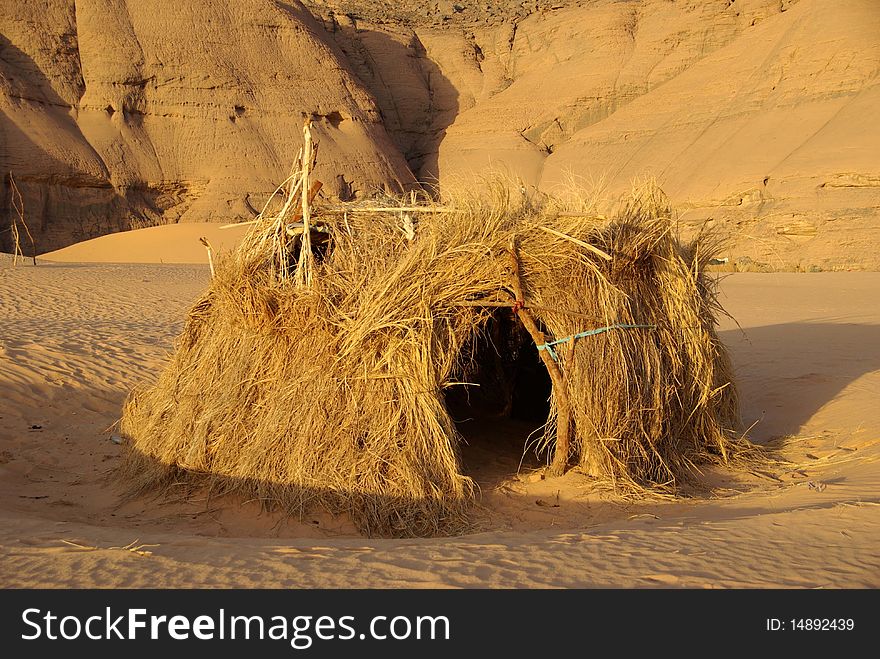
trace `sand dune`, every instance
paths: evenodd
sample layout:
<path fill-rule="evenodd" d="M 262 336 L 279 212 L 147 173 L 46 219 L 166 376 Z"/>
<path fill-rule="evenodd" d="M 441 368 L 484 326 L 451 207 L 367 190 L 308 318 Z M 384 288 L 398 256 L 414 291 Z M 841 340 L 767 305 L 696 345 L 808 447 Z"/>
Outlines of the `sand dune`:
<path fill-rule="evenodd" d="M 40 259 L 51 262 L 80 263 L 133 263 L 174 264 L 208 264 L 207 250 L 199 239 L 206 238 L 215 253 L 233 249 L 249 229 L 250 225 L 233 226 L 225 229 L 220 224 L 204 223 L 190 223 L 147 228 L 110 234 L 72 245 L 68 247 L 41 255 Z"/>
<path fill-rule="evenodd" d="M 560 479 L 531 481 L 528 467 L 516 475 L 523 435 L 516 426 L 504 427 L 511 450 L 480 448 L 478 428 L 466 460 L 483 489 L 482 510 L 473 534 L 452 538 L 409 540 L 368 539 L 354 535 L 346 521 L 318 512 L 301 520 L 284 520 L 236 500 L 179 504 L 146 500 L 123 502 L 111 475 L 121 449 L 108 438 L 128 389 L 153 379 L 165 361 L 187 307 L 208 283 L 205 265 L 43 263 L 13 268 L 5 258 L 0 273 L 0 586 L 201 586 L 444 587 L 501 586 L 880 587 L 880 498 L 880 420 L 875 403 L 880 392 L 880 275 L 872 273 L 736 274 L 723 280 L 724 303 L 744 329 L 727 320 L 720 329 L 734 356 L 743 396 L 743 416 L 758 441 L 789 435 L 784 452 L 794 463 L 747 475 L 715 471 L 706 476 L 724 491 L 715 498 L 700 497 L 672 502 L 627 502 L 595 492 L 573 472 Z M 120 236 L 92 258 L 142 258 Z"/>
<path fill-rule="evenodd" d="M 408 0 L 395 12 L 362 0 L 337 0 L 324 22 L 383 111 L 386 127 L 418 176 L 451 187 L 488 168 L 498 169 L 546 192 L 563 189 L 569 180 L 596 187 L 610 200 L 629 189 L 633 178 L 655 176 L 691 227 L 707 223 L 731 238 L 727 256 L 775 269 L 828 270 L 877 269 L 877 210 L 880 205 L 878 70 L 880 59 L 880 8 L 874 0 L 747 0 L 680 3 L 663 0 L 509 3 L 506 11 L 494 12 L 500 2 L 472 4 L 453 16 L 435 17 L 428 2 Z M 325 2 L 308 2 L 318 14 Z M 343 11 L 360 18 L 345 21 Z"/>

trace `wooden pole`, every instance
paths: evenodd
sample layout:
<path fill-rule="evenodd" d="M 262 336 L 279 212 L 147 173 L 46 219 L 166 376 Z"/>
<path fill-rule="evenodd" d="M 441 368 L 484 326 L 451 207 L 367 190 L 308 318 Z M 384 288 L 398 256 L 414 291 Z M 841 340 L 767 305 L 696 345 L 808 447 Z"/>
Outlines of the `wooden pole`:
<path fill-rule="evenodd" d="M 303 205 L 310 208 L 312 204 L 317 196 L 323 185 L 321 181 L 315 180 L 310 186 L 307 197 L 307 202 Z M 302 217 L 304 219 L 303 208 L 300 208 L 293 216 L 289 223 L 293 223 L 298 222 Z M 304 226 L 307 226 L 306 221 L 303 219 Z"/>
<path fill-rule="evenodd" d="M 539 354 L 551 378 L 557 410 L 556 446 L 549 473 L 554 476 L 562 475 L 568 463 L 570 426 L 570 418 L 571 412 L 564 375 L 548 350 L 539 350 Z M 545 345 L 546 338 L 525 305 L 521 274 L 520 262 L 517 254 L 515 238 L 512 236 L 508 249 L 512 267 L 512 284 L 516 302 L 513 309 L 537 346 Z"/>
<path fill-rule="evenodd" d="M 348 213 L 367 212 L 387 212 L 392 213 L 407 212 L 430 213 L 454 213 L 458 211 L 453 208 L 411 205 L 409 206 L 383 207 L 384 206 L 360 206 L 330 207 L 322 208 L 323 211 L 330 212 L 344 212 Z"/>
<path fill-rule="evenodd" d="M 311 131 L 311 118 L 306 118 L 303 129 L 304 143 L 302 160 L 301 197 L 301 215 L 304 229 L 300 246 L 300 252 L 297 270 L 297 283 L 301 284 L 310 285 L 312 276 L 312 264 L 310 222 L 311 218 L 309 192 L 310 194 L 309 175 L 313 157 L 313 149 Z"/>
<path fill-rule="evenodd" d="M 212 280 L 215 276 L 215 272 L 212 255 L 212 248 L 209 242 L 204 236 L 199 239 L 207 251 L 208 260 Z"/>

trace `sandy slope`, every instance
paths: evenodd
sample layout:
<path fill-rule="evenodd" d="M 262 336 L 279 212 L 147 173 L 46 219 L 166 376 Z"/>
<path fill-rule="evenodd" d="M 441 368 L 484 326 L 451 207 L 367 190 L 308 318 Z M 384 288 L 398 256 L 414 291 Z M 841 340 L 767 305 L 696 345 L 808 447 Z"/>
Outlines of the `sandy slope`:
<path fill-rule="evenodd" d="M 730 492 L 724 499 L 629 504 L 592 493 L 573 473 L 554 481 L 529 482 L 528 471 L 513 477 L 523 436 L 508 426 L 513 452 L 491 452 L 475 438 L 466 458 L 483 489 L 485 507 L 474 535 L 418 540 L 374 540 L 352 535 L 345 522 L 320 514 L 295 523 L 260 514 L 254 503 L 222 502 L 180 504 L 138 501 L 122 505 L 107 473 L 117 464 L 120 448 L 107 439 L 127 389 L 152 378 L 165 360 L 186 307 L 207 283 L 207 266 L 54 263 L 12 268 L 6 258 L 0 269 L 0 586 L 411 586 L 444 587 L 495 586 L 792 586 L 797 587 L 880 586 L 880 498 L 880 425 L 876 405 L 880 384 L 880 275 L 871 273 L 736 274 L 723 281 L 724 300 L 746 332 L 725 321 L 722 334 L 733 350 L 741 381 L 744 415 L 758 439 L 796 434 L 786 452 L 799 464 L 735 479 L 721 471 L 708 477 Z M 144 555 L 125 548 L 143 546 Z"/>
<path fill-rule="evenodd" d="M 221 229 L 224 225 L 209 223 L 193 223 L 161 226 L 110 234 L 72 245 L 41 256 L 44 261 L 74 263 L 117 263 L 208 264 L 207 251 L 199 239 L 205 238 L 215 252 L 222 252 L 234 248 L 252 225 L 245 224 Z"/>

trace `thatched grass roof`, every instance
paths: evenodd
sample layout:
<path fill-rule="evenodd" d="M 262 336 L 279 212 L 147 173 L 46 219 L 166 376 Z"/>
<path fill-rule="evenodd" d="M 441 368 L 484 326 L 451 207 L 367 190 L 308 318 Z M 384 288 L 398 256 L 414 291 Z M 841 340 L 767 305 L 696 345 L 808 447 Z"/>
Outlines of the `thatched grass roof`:
<path fill-rule="evenodd" d="M 261 219 L 238 251 L 219 259 L 209 290 L 193 307 L 171 362 L 155 385 L 130 395 L 120 427 L 129 440 L 124 475 L 134 490 L 187 483 L 237 491 L 300 515 L 316 505 L 349 513 L 363 531 L 371 534 L 424 535 L 463 529 L 475 486 L 459 467 L 459 436 L 445 403 L 445 392 L 472 366 L 473 346 L 492 314 L 517 304 L 512 244 L 518 262 L 524 307 L 548 342 L 599 329 L 598 333 L 548 346 L 564 379 L 563 392 L 555 382 L 546 437 L 549 456 L 556 442 L 558 405 L 564 396 L 570 409 L 569 450 L 558 459 L 622 487 L 672 488 L 693 476 L 699 463 L 726 457 L 738 424 L 736 397 L 728 357 L 713 328 L 718 303 L 704 267 L 713 254 L 700 239 L 682 245 L 670 210 L 657 189 L 645 189 L 610 221 L 588 213 L 561 213 L 546 201 L 540 208 L 508 197 L 501 186 L 492 202 L 459 201 L 453 211 L 312 211 L 329 241 L 322 259 L 313 244 L 309 283 L 299 274 L 302 237 L 292 239 L 279 217 Z"/>
<path fill-rule="evenodd" d="M 132 491 L 186 485 L 242 494 L 301 516 L 316 505 L 348 514 L 366 534 L 426 535 L 464 530 L 476 486 L 460 469 L 458 432 L 447 408 L 446 394 L 477 368 L 475 348 L 492 318 L 504 312 L 527 326 L 554 381 L 544 443 L 555 474 L 575 464 L 594 477 L 623 489 L 651 488 L 672 491 L 697 473 L 700 463 L 726 459 L 736 446 L 737 402 L 728 356 L 713 328 L 718 307 L 712 281 L 703 270 L 714 251 L 703 236 L 685 245 L 678 239 L 673 215 L 657 187 L 643 186 L 613 219 L 546 198 L 539 203 L 510 195 L 505 185 L 489 185 L 488 195 L 459 197 L 442 207 L 313 209 L 307 201 L 308 173 L 288 190 L 287 203 L 277 215 L 259 217 L 240 249 L 217 260 L 209 289 L 192 309 L 171 361 L 154 386 L 131 393 L 120 426 L 129 439 L 122 473 Z"/>

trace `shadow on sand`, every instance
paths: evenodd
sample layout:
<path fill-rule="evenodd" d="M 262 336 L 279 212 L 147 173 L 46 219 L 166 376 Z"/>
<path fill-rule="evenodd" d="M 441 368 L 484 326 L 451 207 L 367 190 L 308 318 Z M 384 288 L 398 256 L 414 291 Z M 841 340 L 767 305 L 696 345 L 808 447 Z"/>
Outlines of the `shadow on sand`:
<path fill-rule="evenodd" d="M 836 399 L 844 389 L 863 376 L 880 369 L 880 330 L 877 326 L 851 323 L 797 322 L 756 327 L 745 330 L 728 330 L 720 333 L 721 339 L 729 347 L 733 360 L 741 398 L 741 412 L 746 428 L 758 420 L 750 435 L 754 441 L 761 442 L 780 436 L 796 435 L 819 410 Z"/>
<path fill-rule="evenodd" d="M 724 331 L 721 337 L 731 346 L 747 411 L 773 407 L 779 420 L 773 423 L 785 432 L 794 433 L 825 405 L 836 398 L 848 385 L 867 373 L 880 369 L 880 337 L 875 327 L 870 325 L 823 323 L 793 323 L 753 328 L 746 332 Z M 480 482 L 492 527 L 505 526 L 505 515 L 534 511 L 536 502 L 533 494 L 506 492 L 509 500 L 503 509 L 494 510 L 487 498 L 495 487 L 518 470 L 528 434 L 536 424 L 502 418 L 496 422 L 478 421 L 467 434 L 468 446 L 463 449 L 464 471 Z M 662 524 L 672 519 L 687 519 L 687 508 L 650 501 L 625 503 L 594 498 L 590 501 L 564 501 L 560 508 L 541 509 L 537 518 L 528 515 L 529 530 L 549 530 L 563 526 L 586 527 L 641 518 L 639 523 Z M 251 489 L 255 484 L 207 473 L 204 482 L 214 494 L 206 500 L 204 488 L 197 497 L 208 507 L 223 498 L 223 506 L 233 506 L 240 497 L 224 498 L 227 492 Z M 419 503 L 376 494 L 364 493 L 369 508 L 390 510 L 411 508 Z M 806 509 L 826 509 L 838 505 L 839 498 L 830 490 L 813 503 L 795 502 L 775 508 L 776 512 Z M 734 505 L 717 509 L 717 520 L 734 519 L 767 513 L 763 509 Z M 305 491 L 304 503 L 324 501 L 334 494 L 318 486 Z M 472 531 L 486 530 L 484 510 L 476 513 Z M 534 456 L 527 453 L 522 467 L 527 471 L 540 465 Z M 149 495 L 139 498 L 140 506 L 151 509 L 160 503 Z M 92 395 L 86 388 L 75 392 L 86 404 Z M 106 486 L 119 494 L 122 484 L 111 478 Z M 307 525 L 315 517 L 306 505 L 302 511 Z M 652 521 L 662 508 L 666 509 L 663 522 Z M 325 537 L 324 528 L 315 526 L 315 537 Z M 257 535 L 273 536 L 268 526 Z M 845 477 L 839 477 L 834 484 L 845 484 Z M 112 467 L 118 460 L 101 466 Z M 364 534 L 371 535 L 370 529 L 363 529 Z"/>

